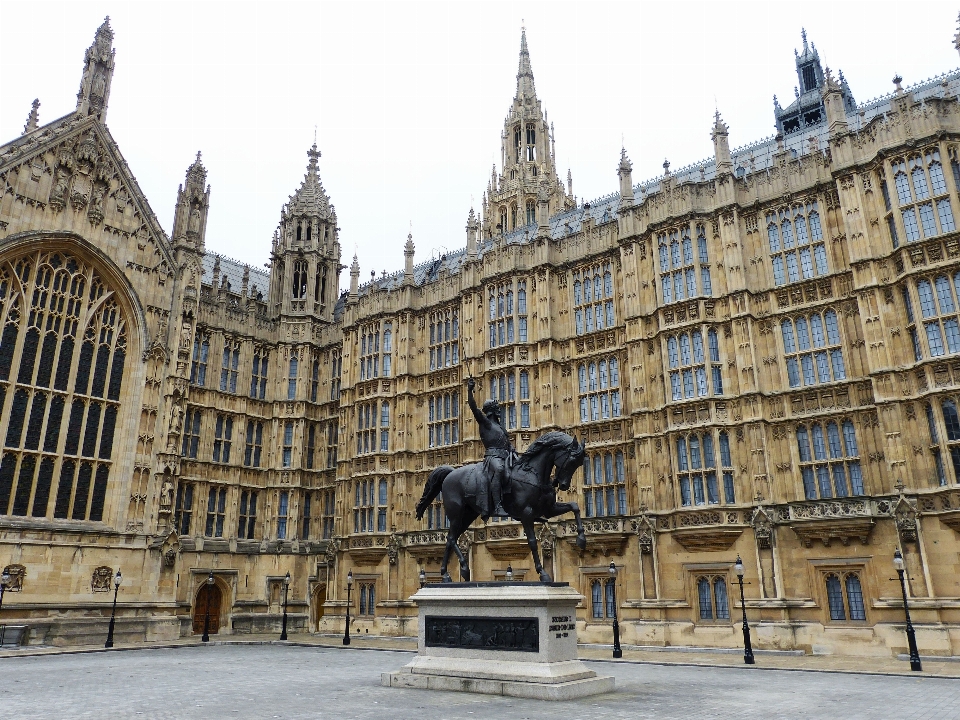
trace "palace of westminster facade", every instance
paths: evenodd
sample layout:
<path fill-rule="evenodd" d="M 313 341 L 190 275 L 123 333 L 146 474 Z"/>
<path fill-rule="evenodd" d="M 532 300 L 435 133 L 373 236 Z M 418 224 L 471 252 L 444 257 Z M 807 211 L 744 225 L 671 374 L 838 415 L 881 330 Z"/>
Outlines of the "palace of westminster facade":
<path fill-rule="evenodd" d="M 169 235 L 161 228 L 105 124 L 114 65 L 113 32 L 105 21 L 86 54 L 76 112 L 41 126 L 36 102 L 21 136 L 0 147 L 0 563 L 10 575 L 0 622 L 29 625 L 29 643 L 102 643 L 115 571 L 122 570 L 116 631 L 120 640 L 164 640 L 197 632 L 202 607 L 219 633 L 273 632 L 279 625 L 283 580 L 289 572 L 289 617 L 298 632 L 343 632 L 348 571 L 352 573 L 351 631 L 387 635 L 415 634 L 418 573 L 436 582 L 447 522 L 438 503 L 418 522 L 413 509 L 434 466 L 478 461 L 484 452 L 465 402 L 465 378 L 476 377 L 483 396 L 499 398 L 513 442 L 520 451 L 547 430 L 567 429 L 586 441 L 588 459 L 566 494 L 583 508 L 588 548 L 578 552 L 571 517 L 557 518 L 538 531 L 548 571 L 584 594 L 577 630 L 584 641 L 610 642 L 613 589 L 607 565 L 617 563 L 616 603 L 625 643 L 739 647 L 736 556 L 746 565 L 747 606 L 758 648 L 886 655 L 904 651 L 903 609 L 891 559 L 902 548 L 921 653 L 960 656 L 960 119 L 960 72 L 949 73 L 859 106 L 841 73 L 836 80 L 805 37 L 795 59 L 799 84 L 789 108 L 774 102 L 778 136 L 731 152 L 719 113 L 713 123 L 714 158 L 636 185 L 625 151 L 618 164 L 619 192 L 582 204 L 557 174 L 552 129 L 537 97 L 524 34 L 515 95 L 502 132 L 501 169 L 490 176 L 480 212 L 468 215 L 464 249 L 415 265 L 412 237 L 406 240 L 404 270 L 361 285 L 355 256 L 348 291 L 340 292 L 341 246 L 335 211 L 320 181 L 315 145 L 302 184 L 282 210 L 267 273 L 205 250 L 210 193 L 200 155 L 186 172 Z M 462 541 L 476 579 L 536 579 L 525 538 L 516 522 L 477 522 Z"/>

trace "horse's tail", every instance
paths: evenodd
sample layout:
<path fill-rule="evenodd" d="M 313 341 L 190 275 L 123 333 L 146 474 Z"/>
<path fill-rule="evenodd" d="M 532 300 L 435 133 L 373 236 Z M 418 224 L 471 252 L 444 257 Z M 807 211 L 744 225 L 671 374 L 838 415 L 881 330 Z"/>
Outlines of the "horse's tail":
<path fill-rule="evenodd" d="M 416 516 L 417 520 L 421 520 L 427 508 L 434 499 L 440 494 L 443 482 L 447 475 L 455 469 L 452 466 L 444 465 L 436 468 L 430 475 L 425 485 L 422 497 L 418 502 L 416 508 Z"/>

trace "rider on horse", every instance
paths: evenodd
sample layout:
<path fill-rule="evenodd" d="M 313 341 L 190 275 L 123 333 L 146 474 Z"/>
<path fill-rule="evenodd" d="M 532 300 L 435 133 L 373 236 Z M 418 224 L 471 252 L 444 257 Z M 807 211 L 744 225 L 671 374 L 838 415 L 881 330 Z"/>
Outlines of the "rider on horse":
<path fill-rule="evenodd" d="M 467 397 L 469 406 L 479 425 L 480 438 L 486 450 L 483 465 L 483 470 L 493 496 L 494 504 L 493 515 L 503 516 L 507 515 L 502 505 L 502 497 L 507 472 L 512 464 L 515 453 L 500 416 L 500 408 L 497 400 L 491 399 L 484 402 L 482 410 L 477 407 L 473 394 L 475 383 L 474 378 L 468 378 L 467 383 L 468 392 Z M 484 510 L 482 518 L 485 522 L 490 515 L 486 493 L 483 497 L 478 499 Z"/>

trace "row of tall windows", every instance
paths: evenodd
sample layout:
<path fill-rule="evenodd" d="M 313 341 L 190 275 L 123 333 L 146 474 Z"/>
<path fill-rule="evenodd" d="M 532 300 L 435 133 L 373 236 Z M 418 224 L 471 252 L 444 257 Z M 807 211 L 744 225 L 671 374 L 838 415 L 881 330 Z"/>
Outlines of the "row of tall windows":
<path fill-rule="evenodd" d="M 458 311 L 453 308 L 432 313 L 429 319 L 429 346 L 430 370 L 451 367 L 459 364 L 459 324 Z"/>
<path fill-rule="evenodd" d="M 124 318 L 114 294 L 93 268 L 62 252 L 38 252 L 0 264 L 0 437 L 5 438 L 0 469 L 0 515 L 10 515 L 103 521 L 127 349 Z"/>
<path fill-rule="evenodd" d="M 610 357 L 578 365 L 577 371 L 578 375 L 579 405 L 581 423 L 608 419 L 621 416 L 620 376 L 618 358 Z"/>
<path fill-rule="evenodd" d="M 445 393 L 428 398 L 428 447 L 442 446 L 459 443 L 459 392 Z"/>
<path fill-rule="evenodd" d="M 893 159 L 890 168 L 893 178 L 903 235 L 908 243 L 956 230 L 956 226 L 939 153 L 936 148 L 930 148 L 920 154 L 905 158 Z M 900 237 L 898 226 L 894 218 L 891 196 L 887 182 L 884 178 L 880 183 L 885 206 L 887 225 L 894 248 L 899 245 Z M 955 177 L 960 172 L 955 159 L 953 165 Z"/>
<path fill-rule="evenodd" d="M 951 482 L 960 484 L 960 416 L 956 400 L 952 398 L 946 398 L 939 401 L 939 417 L 935 414 L 934 405 L 927 403 L 925 407 L 931 441 L 931 451 L 934 456 L 938 485 L 945 486 Z M 942 456 L 943 450 L 949 454 L 952 474 L 949 480 Z M 941 437 L 945 438 L 945 443 L 941 442 Z"/>
<path fill-rule="evenodd" d="M 586 517 L 597 517 L 627 514 L 624 456 L 621 450 L 614 453 L 599 453 L 585 458 L 583 468 L 584 500 L 584 513 Z"/>
<path fill-rule="evenodd" d="M 919 279 L 914 285 L 921 315 L 922 337 L 926 346 L 926 352 L 931 358 L 960 352 L 960 329 L 957 298 L 960 294 L 960 273 L 956 273 L 952 279 L 946 275 Z M 916 360 L 921 360 L 925 354 L 914 312 L 914 305 L 908 284 L 902 290 L 910 335 Z"/>
<path fill-rule="evenodd" d="M 723 394 L 722 369 L 720 358 L 719 342 L 716 330 L 710 327 L 707 331 L 707 345 L 705 353 L 702 330 L 698 329 L 667 338 L 667 345 L 671 395 L 673 401 Z"/>
<path fill-rule="evenodd" d="M 529 374 L 527 370 L 522 370 L 517 373 L 511 372 L 492 375 L 490 379 L 490 398 L 498 401 L 501 407 L 502 419 L 506 429 L 511 430 L 518 428 L 517 420 L 518 416 L 517 410 L 519 405 L 519 428 L 530 428 L 530 395 Z"/>
<path fill-rule="evenodd" d="M 733 466 L 728 435 L 726 431 L 721 431 L 715 435 L 711 432 L 695 433 L 676 439 L 677 471 L 682 505 L 686 506 L 724 503 L 731 504 L 736 502 L 734 483 Z"/>
<path fill-rule="evenodd" d="M 360 331 L 360 353 L 359 358 L 360 380 L 368 380 L 380 377 L 387 377 L 391 376 L 392 354 L 392 321 L 387 321 L 382 323 L 377 322 L 363 326 Z"/>
<path fill-rule="evenodd" d="M 837 313 L 831 309 L 822 313 L 813 313 L 808 316 L 800 316 L 793 319 L 785 319 L 780 323 L 789 384 L 792 388 L 842 380 L 846 378 Z"/>
<path fill-rule="evenodd" d="M 489 344 L 490 349 L 518 342 L 524 343 L 528 340 L 526 280 L 517 280 L 488 287 L 488 322 Z"/>
<path fill-rule="evenodd" d="M 608 262 L 574 270 L 573 275 L 573 291 L 575 326 L 577 336 L 613 327 L 616 323 L 613 295 L 613 283 L 612 264 Z"/>
<path fill-rule="evenodd" d="M 864 494 L 864 483 L 854 425 L 849 419 L 841 422 L 830 421 L 825 424 L 815 423 L 809 426 L 799 425 L 796 430 L 802 480 L 806 499 L 810 500 Z"/>
<path fill-rule="evenodd" d="M 816 201 L 767 213 L 767 234 L 774 280 L 777 286 L 828 274 L 827 256 L 817 203 Z"/>
<path fill-rule="evenodd" d="M 689 298 L 712 295 L 712 285 L 708 247 L 704 226 L 699 224 L 696 227 L 696 253 L 689 227 L 659 233 L 657 237 L 658 248 L 661 294 L 663 303 L 667 304 Z"/>
<path fill-rule="evenodd" d="M 379 402 L 375 401 L 358 404 L 356 408 L 357 418 L 357 455 L 378 452 L 387 452 L 389 448 L 390 406 L 388 401 Z"/>
<path fill-rule="evenodd" d="M 368 479 L 354 481 L 354 532 L 387 532 L 388 480 L 382 479 Z"/>

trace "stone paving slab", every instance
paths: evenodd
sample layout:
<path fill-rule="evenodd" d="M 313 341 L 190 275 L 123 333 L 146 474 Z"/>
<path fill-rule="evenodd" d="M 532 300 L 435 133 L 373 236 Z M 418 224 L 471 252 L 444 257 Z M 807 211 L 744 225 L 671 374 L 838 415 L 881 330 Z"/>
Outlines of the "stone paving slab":
<path fill-rule="evenodd" d="M 927 675 L 885 676 L 839 673 L 788 672 L 750 667 L 706 667 L 629 662 L 587 662 L 593 670 L 617 677 L 615 693 L 561 703 L 492 696 L 380 687 L 380 673 L 397 669 L 409 660 L 409 652 L 363 650 L 359 648 L 328 647 L 316 642 L 313 647 L 302 645 L 259 644 L 176 647 L 90 653 L 27 656 L 2 662 L 5 716 L 49 720 L 61 718 L 174 719 L 215 718 L 353 719 L 534 720 L 634 718 L 678 719 L 697 718 L 839 718 L 854 720 L 870 718 L 956 718 L 960 712 L 960 681 Z"/>
<path fill-rule="evenodd" d="M 923 657 L 923 673 L 911 673 L 906 655 L 893 658 L 758 653 L 756 669 L 769 669 L 912 676 L 925 675 L 960 678 L 960 657 L 941 658 Z M 718 653 L 714 648 L 701 649 L 689 647 L 645 649 L 631 649 L 639 646 L 624 646 L 622 662 L 705 667 L 743 667 L 742 651 Z M 361 635 L 351 637 L 350 649 L 365 649 L 417 651 L 416 638 Z M 102 645 L 58 648 L 56 647 L 29 646 L 14 650 L 0 650 L 0 658 L 47 655 L 100 653 L 105 651 Z M 277 635 L 224 635 L 211 637 L 210 646 L 244 644 L 253 645 L 278 644 Z M 342 648 L 342 635 L 297 634 L 286 644 Z M 172 648 L 202 645 L 198 637 L 190 636 L 166 643 L 117 644 L 113 651 Z M 581 659 L 601 661 L 612 660 L 611 646 L 580 644 L 578 654 Z"/>

